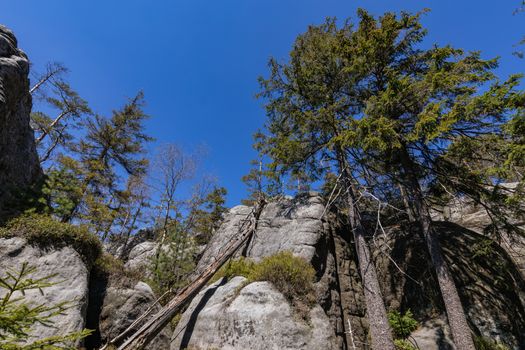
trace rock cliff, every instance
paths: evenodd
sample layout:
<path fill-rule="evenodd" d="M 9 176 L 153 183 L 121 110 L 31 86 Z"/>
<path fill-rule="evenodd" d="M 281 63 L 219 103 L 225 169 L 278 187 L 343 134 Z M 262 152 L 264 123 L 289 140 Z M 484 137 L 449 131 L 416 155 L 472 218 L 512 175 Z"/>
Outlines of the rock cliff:
<path fill-rule="evenodd" d="M 172 338 L 171 350 L 185 349 L 351 349 L 353 344 L 359 349 L 368 349 L 367 319 L 353 246 L 348 229 L 333 215 L 323 215 L 325 209 L 322 199 L 314 193 L 291 199 L 283 199 L 268 204 L 262 211 L 257 231 L 244 250 L 237 253 L 255 261 L 281 251 L 288 251 L 309 261 L 316 270 L 316 286 L 317 303 L 310 309 L 310 323 L 297 319 L 290 310 L 290 305 L 270 284 L 257 282 L 245 285 L 240 277 L 219 281 L 202 291 L 194 300 L 182 316 Z M 515 349 L 525 348 L 525 338 L 520 330 L 525 329 L 525 284 L 510 256 L 493 241 L 493 250 L 480 252 L 475 249 L 487 244 L 486 237 L 452 223 L 437 223 L 445 255 L 452 269 L 474 333 L 500 341 Z M 388 310 L 412 310 L 421 326 L 413 335 L 422 349 L 453 349 L 437 284 L 422 241 L 412 227 L 394 226 L 370 240 Z M 235 235 L 238 227 L 250 211 L 249 207 L 239 206 L 232 209 L 204 252 L 198 267 L 202 269 L 218 255 L 225 243 Z"/>
<path fill-rule="evenodd" d="M 17 39 L 10 30 L 0 25 L 0 221 L 12 211 L 14 197 L 35 183 L 41 175 L 41 170 L 36 149 L 33 130 L 30 126 L 30 115 L 32 104 L 31 96 L 29 92 L 29 81 L 28 77 L 30 65 L 26 54 L 17 47 Z"/>
<path fill-rule="evenodd" d="M 165 329 L 152 344 L 155 349 L 335 349 L 368 349 L 367 318 L 353 245 L 348 229 L 334 213 L 326 213 L 322 198 L 313 192 L 293 198 L 284 198 L 268 203 L 262 210 L 255 235 L 237 255 L 256 261 L 282 251 L 288 251 L 308 261 L 315 270 L 315 301 L 306 311 L 307 317 L 299 317 L 287 298 L 270 282 L 261 281 L 249 283 L 244 277 L 223 278 L 201 291 L 181 315 L 175 330 Z M 149 307 L 158 308 L 155 296 L 148 285 L 126 274 L 120 276 L 106 273 L 87 265 L 74 249 L 63 245 L 58 247 L 29 244 L 23 237 L 0 238 L 0 269 L 15 268 L 25 261 L 38 265 L 38 277 L 59 272 L 58 279 L 65 281 L 41 293 L 32 293 L 28 297 L 36 303 L 47 303 L 75 299 L 75 306 L 56 319 L 57 330 L 38 326 L 31 331 L 37 337 L 88 327 L 97 331 L 83 344 L 89 349 L 96 349 L 126 328 Z M 525 282 L 510 255 L 496 243 L 477 233 L 451 222 L 437 222 L 441 243 L 457 284 L 473 333 L 503 342 L 512 349 L 525 348 Z M 386 305 L 389 310 L 411 310 L 421 326 L 412 334 L 421 349 L 453 349 L 437 284 L 422 240 L 410 225 L 396 225 L 385 228 L 385 232 L 369 238 Z M 238 206 L 231 209 L 203 253 L 196 270 L 196 274 L 215 258 L 227 242 L 235 236 L 251 209 L 245 206 Z M 130 254 L 131 262 L 141 255 Z M 144 247 L 144 241 L 136 247 Z"/>

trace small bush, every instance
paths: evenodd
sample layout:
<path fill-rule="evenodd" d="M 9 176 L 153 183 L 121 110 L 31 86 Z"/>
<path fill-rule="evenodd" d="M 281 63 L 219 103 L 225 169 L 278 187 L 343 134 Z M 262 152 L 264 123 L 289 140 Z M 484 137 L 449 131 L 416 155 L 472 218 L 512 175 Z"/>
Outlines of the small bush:
<path fill-rule="evenodd" d="M 475 346 L 477 350 L 508 350 L 510 349 L 506 346 L 493 340 L 486 337 L 479 336 L 474 338 L 474 340 Z"/>
<path fill-rule="evenodd" d="M 220 268 L 210 281 L 210 284 L 215 282 L 222 278 L 229 279 L 236 276 L 241 276 L 246 278 L 250 280 L 254 270 L 255 266 L 254 262 L 243 257 L 239 257 L 241 258 L 235 260 L 231 260 Z"/>
<path fill-rule="evenodd" d="M 398 350 L 417 350 L 417 348 L 407 340 L 405 339 L 395 339 L 394 341 L 395 349 Z"/>
<path fill-rule="evenodd" d="M 292 300 L 301 297 L 312 295 L 313 291 L 313 283 L 315 280 L 315 271 L 310 264 L 301 258 L 293 256 L 291 252 L 281 252 L 265 258 L 260 263 L 255 264 L 251 278 L 254 281 L 266 281 L 271 282 L 287 299 Z"/>
<path fill-rule="evenodd" d="M 315 280 L 315 271 L 311 265 L 303 259 L 295 256 L 290 252 L 279 252 L 279 253 L 266 257 L 259 263 L 243 258 L 231 261 L 220 269 L 210 282 L 214 282 L 224 277 L 228 279 L 237 276 L 242 276 L 247 278 L 245 285 L 258 281 L 266 281 L 270 283 L 289 300 L 294 309 L 303 319 L 307 319 L 308 312 L 315 299 L 313 284 Z"/>
<path fill-rule="evenodd" d="M 77 226 L 66 223 L 62 223 L 46 215 L 31 214 L 18 217 L 11 220 L 3 227 L 0 227 L 0 237 L 4 238 L 17 237 L 24 237 L 29 243 L 41 246 L 52 246 L 57 247 L 70 246 L 77 251 L 88 265 L 92 265 L 102 252 L 102 246 L 98 238 L 89 232 L 87 228 L 83 226 Z"/>
<path fill-rule="evenodd" d="M 388 312 L 388 320 L 393 332 L 396 339 L 407 339 L 413 331 L 417 329 L 418 323 L 413 317 L 413 315 L 409 309 L 403 316 L 398 310 Z"/>

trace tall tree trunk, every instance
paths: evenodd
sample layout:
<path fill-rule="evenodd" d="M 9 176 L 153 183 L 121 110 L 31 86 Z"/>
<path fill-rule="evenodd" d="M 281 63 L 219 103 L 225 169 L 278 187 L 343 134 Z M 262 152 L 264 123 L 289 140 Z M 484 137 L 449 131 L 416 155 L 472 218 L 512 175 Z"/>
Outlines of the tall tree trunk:
<path fill-rule="evenodd" d="M 355 243 L 359 268 L 362 281 L 371 337 L 372 349 L 377 350 L 394 350 L 395 348 L 382 295 L 380 288 L 375 266 L 373 263 L 370 250 L 365 237 L 365 231 L 363 227 L 359 210 L 356 205 L 356 191 L 352 181 L 351 175 L 342 151 L 338 154 L 340 171 L 342 175 L 342 179 L 347 191 L 347 198 L 349 219 Z"/>
<path fill-rule="evenodd" d="M 407 190 L 413 205 L 413 211 L 419 221 L 424 239 L 434 268 L 436 273 L 448 320 L 455 345 L 460 350 L 475 350 L 474 344 L 471 333 L 459 295 L 454 281 L 443 256 L 439 241 L 435 231 L 432 226 L 432 221 L 429 210 L 424 200 L 423 194 L 416 173 L 416 169 L 407 149 L 403 147 L 400 151 L 401 165 L 403 169 L 403 175 Z"/>

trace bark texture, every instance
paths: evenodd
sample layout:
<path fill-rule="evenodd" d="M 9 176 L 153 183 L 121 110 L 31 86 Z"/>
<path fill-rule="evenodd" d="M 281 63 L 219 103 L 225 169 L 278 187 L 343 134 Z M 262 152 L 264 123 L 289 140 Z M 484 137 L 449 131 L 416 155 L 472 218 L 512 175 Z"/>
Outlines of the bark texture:
<path fill-rule="evenodd" d="M 408 194 L 413 204 L 413 208 L 421 229 L 437 278 L 444 304 L 453 339 L 457 348 L 463 350 L 475 350 L 474 344 L 471 333 L 459 295 L 454 281 L 447 265 L 444 259 L 438 239 L 432 225 L 432 221 L 429 209 L 426 204 L 423 195 L 419 182 L 416 176 L 416 169 L 406 149 L 400 150 L 401 163 L 404 173 L 404 177 L 408 191 Z"/>

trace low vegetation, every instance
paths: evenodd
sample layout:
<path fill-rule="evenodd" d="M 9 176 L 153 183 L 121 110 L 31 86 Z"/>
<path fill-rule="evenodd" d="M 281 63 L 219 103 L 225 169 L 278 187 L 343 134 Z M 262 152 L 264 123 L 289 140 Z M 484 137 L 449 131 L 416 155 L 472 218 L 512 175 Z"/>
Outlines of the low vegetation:
<path fill-rule="evenodd" d="M 278 291 L 282 293 L 295 309 L 302 318 L 306 319 L 309 308 L 315 300 L 313 284 L 315 280 L 315 271 L 311 265 L 302 258 L 294 256 L 291 252 L 285 251 L 266 257 L 259 262 L 255 262 L 244 258 L 233 260 L 219 270 L 212 280 L 213 283 L 221 278 L 231 278 L 237 276 L 244 276 L 247 280 L 245 285 L 258 281 L 266 281 L 271 283 Z"/>
<path fill-rule="evenodd" d="M 47 215 L 32 214 L 20 216 L 9 221 L 4 227 L 0 227 L 0 237 L 6 238 L 13 237 L 24 237 L 29 243 L 44 246 L 52 246 L 57 247 L 70 246 L 77 251 L 88 265 L 92 265 L 102 252 L 102 246 L 99 240 L 95 235 L 91 234 L 85 226 L 78 226 L 60 222 Z"/>
<path fill-rule="evenodd" d="M 475 346 L 476 346 L 476 350 L 510 350 L 508 347 L 500 343 L 490 339 L 486 337 L 479 336 L 474 338 Z"/>
<path fill-rule="evenodd" d="M 412 311 L 408 310 L 403 314 L 396 310 L 388 312 L 388 321 L 394 337 L 394 343 L 396 350 L 415 350 L 416 348 L 409 340 L 410 334 L 418 328 L 418 323 L 413 317 Z"/>

